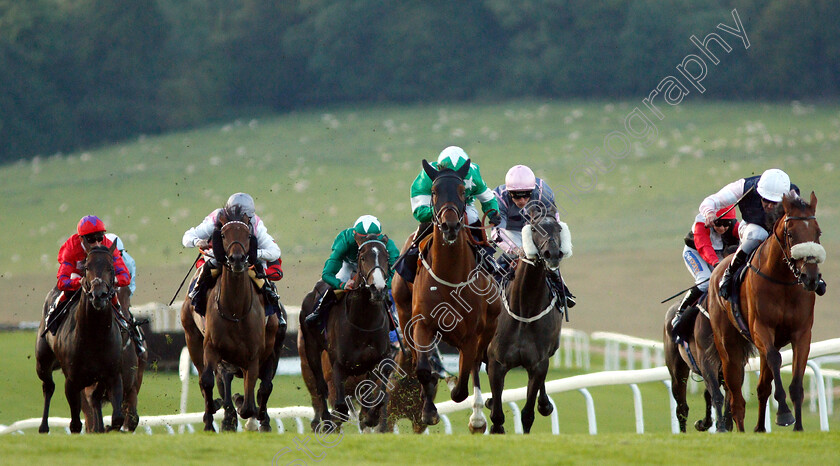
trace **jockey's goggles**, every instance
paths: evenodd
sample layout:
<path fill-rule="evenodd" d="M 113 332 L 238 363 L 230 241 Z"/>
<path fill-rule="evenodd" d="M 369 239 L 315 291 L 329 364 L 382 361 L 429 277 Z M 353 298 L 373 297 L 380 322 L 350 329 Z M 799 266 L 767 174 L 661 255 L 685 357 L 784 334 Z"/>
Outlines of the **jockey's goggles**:
<path fill-rule="evenodd" d="M 523 199 L 530 198 L 531 196 L 531 191 L 511 191 L 510 194 L 512 199 Z"/>
<path fill-rule="evenodd" d="M 93 243 L 100 242 L 104 241 L 105 236 L 103 232 L 95 232 L 97 233 L 93 233 L 86 235 L 82 236 L 87 242 L 92 244 Z"/>

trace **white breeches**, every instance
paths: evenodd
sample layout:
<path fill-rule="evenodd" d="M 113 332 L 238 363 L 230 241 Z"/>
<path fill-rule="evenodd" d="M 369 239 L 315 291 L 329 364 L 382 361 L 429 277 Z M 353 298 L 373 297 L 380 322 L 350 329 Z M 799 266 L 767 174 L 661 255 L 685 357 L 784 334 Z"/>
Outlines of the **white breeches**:
<path fill-rule="evenodd" d="M 688 270 L 694 277 L 697 288 L 704 292 L 708 289 L 710 276 L 712 271 L 711 267 L 701 256 L 697 250 L 684 245 L 683 254 L 683 259 Z"/>

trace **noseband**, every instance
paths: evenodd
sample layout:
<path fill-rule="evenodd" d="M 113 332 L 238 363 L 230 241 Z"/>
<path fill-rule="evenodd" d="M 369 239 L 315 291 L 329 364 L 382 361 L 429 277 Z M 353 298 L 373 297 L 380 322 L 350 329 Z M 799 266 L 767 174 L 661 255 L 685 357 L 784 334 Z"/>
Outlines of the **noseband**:
<path fill-rule="evenodd" d="M 374 250 L 377 258 L 376 265 L 365 274 L 359 273 L 360 281 L 364 286 L 372 286 L 372 283 L 370 281 L 370 276 L 374 271 L 378 270 L 382 271 L 383 275 L 383 279 L 387 280 L 388 274 L 385 269 L 379 263 L 379 250 L 375 249 Z M 364 242 L 359 247 L 359 256 L 361 256 L 362 248 L 371 243 L 381 245 L 385 251 L 387 251 L 387 247 L 384 242 L 376 239 L 372 239 Z"/>
<path fill-rule="evenodd" d="M 784 220 L 784 225 L 783 234 L 785 238 L 785 244 L 783 245 L 774 231 L 774 237 L 782 250 L 784 256 L 783 261 L 791 271 L 796 279 L 797 284 L 802 283 L 801 277 L 802 273 L 801 269 L 797 269 L 795 266 L 796 259 L 791 258 L 793 253 L 789 254 L 793 245 L 790 244 L 791 236 L 788 232 L 788 222 L 792 220 L 804 221 L 811 220 L 815 220 L 816 216 L 798 216 L 796 217 L 786 216 Z M 807 260 L 803 258 L 803 269 Z"/>

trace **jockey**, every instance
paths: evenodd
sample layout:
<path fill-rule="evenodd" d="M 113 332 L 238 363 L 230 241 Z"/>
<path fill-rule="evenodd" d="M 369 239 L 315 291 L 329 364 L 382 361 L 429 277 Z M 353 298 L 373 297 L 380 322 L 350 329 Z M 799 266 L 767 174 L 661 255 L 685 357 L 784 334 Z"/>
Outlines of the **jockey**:
<path fill-rule="evenodd" d="M 720 191 L 705 198 L 698 209 L 703 217 L 706 226 L 711 227 L 716 219 L 716 212 L 724 206 L 732 204 L 743 196 L 739 203 L 742 219 L 738 229 L 740 244 L 732 260 L 723 275 L 719 283 L 720 295 L 725 299 L 729 298 L 731 277 L 747 260 L 750 254 L 769 236 L 772 225 L 767 225 L 767 214 L 773 211 L 784 195 L 799 196 L 799 188 L 790 182 L 790 178 L 784 171 L 777 169 L 768 169 L 761 175 L 741 179 L 724 186 Z M 822 295 L 825 291 L 825 285 L 822 281 L 816 293 Z"/>
<path fill-rule="evenodd" d="M 104 223 L 97 216 L 89 215 L 80 219 L 77 225 L 77 233 L 69 237 L 60 248 L 58 256 L 59 268 L 57 274 L 57 282 L 56 289 L 62 291 L 52 304 L 45 318 L 45 328 L 55 335 L 57 329 L 58 317 L 61 310 L 68 305 L 72 294 L 81 288 L 81 280 L 84 273 L 83 268 L 89 251 L 97 246 L 110 248 L 113 243 L 105 234 L 106 230 Z M 132 277 L 124 262 L 119 249 L 115 247 L 113 254 L 115 273 L 116 287 L 123 287 L 131 285 Z M 116 293 L 112 298 L 112 304 L 117 309 L 121 308 Z M 136 336 L 132 335 L 139 350 L 145 351 L 140 340 Z"/>
<path fill-rule="evenodd" d="M 686 237 L 683 252 L 683 259 L 689 271 L 695 278 L 695 286 L 689 289 L 680 304 L 672 321 L 672 327 L 676 328 L 684 311 L 695 303 L 708 289 L 708 282 L 712 271 L 725 255 L 725 250 L 731 246 L 737 246 L 739 242 L 738 225 L 734 207 L 730 205 L 721 209 L 716 212 L 714 224 L 711 228 L 705 225 L 705 218 L 702 214 L 697 215 L 692 229 Z"/>
<path fill-rule="evenodd" d="M 501 220 L 491 233 L 491 239 L 505 252 L 499 259 L 500 268 L 508 273 L 513 258 L 519 255 L 522 250 L 522 229 L 528 220 L 524 210 L 528 205 L 532 206 L 537 202 L 540 206 L 540 211 L 545 211 L 551 208 L 555 211 L 555 219 L 562 224 L 568 232 L 568 227 L 559 220 L 553 192 L 544 180 L 537 178 L 531 169 L 524 165 L 515 165 L 509 169 L 505 177 L 505 184 L 498 186 L 493 190 L 498 203 Z M 576 303 L 572 294 L 560 279 L 559 270 L 548 275 L 558 290 L 564 290 L 568 308 L 574 307 Z"/>
<path fill-rule="evenodd" d="M 323 269 L 321 279 L 315 286 L 316 296 L 321 295 L 314 308 L 312 313 L 305 318 L 304 323 L 309 327 L 315 328 L 321 322 L 322 311 L 328 310 L 336 298 L 332 290 L 341 289 L 347 290 L 353 288 L 355 283 L 352 277 L 358 267 L 358 255 L 359 247 L 373 235 L 376 235 L 376 239 L 385 243 L 389 256 L 388 260 L 390 272 L 385 285 L 390 288 L 393 271 L 393 266 L 399 255 L 399 250 L 393 241 L 383 234 L 380 221 L 372 215 L 363 215 L 356 220 L 353 227 L 341 231 L 335 238 L 330 256 L 326 261 Z"/>
<path fill-rule="evenodd" d="M 136 289 L 136 263 L 133 257 L 127 251 L 121 239 L 115 233 L 106 233 L 105 237 L 115 244 L 131 277 L 129 286 L 130 296 L 133 296 Z M 134 340 L 139 354 L 146 351 L 144 345 L 145 338 L 140 326 L 134 318 L 129 309 L 127 308 L 126 315 L 122 316 L 126 321 L 127 326 L 132 330 L 133 334 L 132 336 Z"/>
<path fill-rule="evenodd" d="M 412 245 L 406 252 L 400 272 L 407 281 L 413 283 L 419 251 L 417 247 L 418 242 L 430 233 L 433 214 L 432 197 L 432 181 L 422 169 L 420 173 L 415 179 L 410 189 L 412 212 L 416 220 L 420 222 Z M 481 227 L 478 211 L 473 205 L 476 198 L 481 202 L 482 211 L 488 216 L 489 224 L 498 225 L 501 221 L 498 211 L 498 204 L 496 198 L 481 177 L 478 165 L 471 162 L 470 168 L 465 180 L 466 191 L 465 195 L 467 222 L 472 229 L 473 237 L 480 238 L 477 227 Z M 437 162 L 431 162 L 431 166 L 438 170 L 446 168 L 458 171 L 470 158 L 461 147 L 449 146 L 440 153 Z M 482 253 L 483 258 L 480 263 L 495 272 L 495 262 L 492 258 L 495 251 L 493 247 L 484 247 Z"/>
<path fill-rule="evenodd" d="M 184 233 L 182 243 L 184 247 L 198 247 L 204 256 L 195 266 L 201 270 L 190 286 L 189 296 L 197 314 L 204 316 L 206 309 L 206 293 L 213 286 L 212 270 L 219 267 L 214 255 L 211 243 L 218 217 L 223 210 L 238 205 L 250 219 L 252 234 L 252 242 L 256 240 L 257 264 L 253 264 L 258 278 L 265 278 L 263 289 L 266 299 L 266 316 L 276 311 L 281 325 L 287 325 L 281 311 L 277 311 L 282 308 L 273 281 L 278 281 L 284 276 L 281 267 L 281 251 L 259 216 L 256 215 L 254 200 L 249 194 L 239 192 L 230 196 L 224 207 L 212 211 L 198 226 L 191 228 Z"/>

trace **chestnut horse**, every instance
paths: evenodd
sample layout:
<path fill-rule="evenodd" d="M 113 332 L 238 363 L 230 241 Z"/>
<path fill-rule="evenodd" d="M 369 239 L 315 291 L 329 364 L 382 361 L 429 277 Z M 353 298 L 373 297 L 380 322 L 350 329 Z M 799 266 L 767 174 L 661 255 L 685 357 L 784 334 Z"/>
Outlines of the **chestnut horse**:
<path fill-rule="evenodd" d="M 384 383 L 390 373 L 380 374 L 382 362 L 388 355 L 390 348 L 388 335 L 389 329 L 387 311 L 388 296 L 387 279 L 390 274 L 389 257 L 386 245 L 371 234 L 360 246 L 358 252 L 358 271 L 354 280 L 358 286 L 345 292 L 329 310 L 326 320 L 326 341 L 318 330 L 313 331 L 304 324 L 304 319 L 311 311 L 321 292 L 333 292 L 326 283 L 321 282 L 305 298 L 301 306 L 298 348 L 301 359 L 302 374 L 310 393 L 315 414 L 311 426 L 314 432 L 333 429 L 331 425 L 319 427 L 322 423 L 333 422 L 338 425 L 347 420 L 350 407 L 345 390 L 348 379 L 354 377 L 356 383 L 350 389 L 361 383 L 360 376 L 367 376 L 364 388 L 354 390 L 358 401 L 365 409 L 360 428 L 377 426 L 384 398 Z M 330 397 L 325 372 L 330 372 L 334 394 Z M 327 408 L 327 398 L 334 400 L 332 415 Z M 364 389 L 367 396 L 358 397 L 358 393 Z M 323 364 L 325 353 L 327 364 Z"/>
<path fill-rule="evenodd" d="M 411 349 L 418 379 L 422 386 L 423 406 L 422 422 L 432 426 L 440 422 L 434 400 L 438 378 L 433 375 L 428 352 L 441 340 L 458 349 L 460 354 L 458 382 L 451 392 L 452 401 L 461 402 L 467 398 L 469 378 L 472 373 L 474 390 L 473 413 L 470 418 L 470 430 L 483 432 L 486 428 L 478 374 L 481 362 L 486 359 L 486 350 L 495 331 L 497 318 L 501 308 L 497 286 L 492 277 L 478 269 L 468 232 L 464 227 L 465 211 L 465 178 L 470 166 L 469 159 L 458 172 L 447 168 L 439 171 L 423 160 L 423 169 L 432 181 L 433 233 L 420 243 L 420 262 L 414 283 L 410 285 L 397 274 L 392 281 L 392 292 L 399 314 L 400 325 L 407 344 Z"/>
<path fill-rule="evenodd" d="M 493 397 L 487 400 L 492 422 L 491 433 L 505 434 L 502 397 L 505 377 L 509 370 L 516 367 L 525 367 L 529 377 L 526 401 L 521 414 L 524 433 L 529 433 L 534 421 L 534 408 L 539 394 L 538 408 L 541 415 L 548 416 L 554 409 L 545 392 L 545 382 L 550 358 L 558 348 L 562 321 L 563 297 L 553 293 L 548 284 L 548 274 L 557 270 L 562 259 L 571 255 L 571 236 L 567 226 L 558 222 L 555 217 L 556 211 L 552 209 L 545 212 L 537 208 L 529 208 L 524 216 L 528 219 L 528 224 L 522 229 L 522 247 L 525 252 L 525 258 L 520 258 L 511 281 L 502 296 L 502 305 L 507 312 L 500 314 L 495 335 L 488 349 L 488 361 L 487 370 Z"/>
<path fill-rule="evenodd" d="M 732 417 L 739 431 L 744 431 L 745 401 L 741 392 L 745 365 L 754 344 L 760 354 L 760 375 L 757 387 L 759 414 L 755 432 L 765 432 L 765 411 L 771 391 L 771 382 L 775 384 L 775 398 L 779 406 L 775 422 L 783 427 L 795 423 L 794 431 L 802 431 L 801 408 L 804 395 L 802 382 L 810 347 L 814 315 L 815 293 L 821 278 L 819 265 L 825 258 L 825 250 L 819 243 L 820 229 L 815 216 L 817 198 L 812 191 L 809 204 L 797 197 L 785 196 L 777 207 L 776 218 L 770 236 L 758 247 L 748 263 L 749 269 L 740 288 L 742 314 L 753 342 L 742 336 L 729 302 L 718 296 L 718 281 L 728 262 L 716 268 L 710 281 L 708 305 L 716 346 L 721 357 L 724 379 L 731 396 Z M 779 350 L 789 343 L 793 346 L 793 377 L 789 386 L 795 414 L 791 414 L 781 378 L 781 356 Z"/>
<path fill-rule="evenodd" d="M 114 311 L 111 300 L 115 293 L 116 276 L 113 255 L 115 243 L 109 248 L 102 246 L 93 247 L 88 253 L 83 267 L 84 275 L 81 280 L 81 297 L 78 302 L 72 303 L 66 318 L 60 323 L 55 335 L 44 331 L 44 318 L 40 323 L 36 345 L 36 371 L 42 382 L 44 401 L 43 418 L 38 432 L 45 433 L 49 432 L 48 420 L 50 401 L 55 389 L 52 372 L 60 367 L 65 376 L 65 393 L 71 412 L 70 432 L 79 433 L 82 427 L 80 416 L 82 395 L 90 397 L 87 401 L 92 410 L 92 432 L 105 432 L 101 402 L 107 390 L 113 409 L 111 429 L 120 429 L 125 419 L 122 411 L 123 391 L 121 356 L 123 340 L 114 316 Z M 56 288 L 48 295 L 44 308 L 44 316 L 58 292 Z M 85 388 L 96 384 L 96 389 L 86 392 Z"/>
<path fill-rule="evenodd" d="M 200 375 L 199 383 L 205 402 L 204 431 L 214 431 L 213 416 L 217 408 L 213 395 L 213 388 L 216 378 L 223 382 L 225 415 L 223 430 L 236 430 L 236 421 L 230 391 L 230 383 L 234 373 L 241 373 L 244 379 L 244 396 L 237 401 L 238 414 L 245 419 L 259 415 L 262 431 L 271 430 L 265 410 L 270 390 L 271 379 L 276 371 L 275 340 L 279 326 L 277 316 L 273 315 L 266 319 L 262 294 L 256 288 L 249 273 L 249 266 L 257 262 L 256 253 L 251 249 L 252 229 L 249 218 L 237 205 L 220 212 L 212 244 L 216 260 L 222 265 L 220 274 L 214 286 L 208 291 L 207 308 L 205 318 L 195 314 L 189 298 L 185 299 L 181 312 L 181 319 L 190 356 Z M 254 390 L 258 377 L 262 380 L 259 394 L 259 412 L 255 401 Z M 269 383 L 267 391 L 262 389 L 265 383 Z"/>
<path fill-rule="evenodd" d="M 663 335 L 665 361 L 671 377 L 671 392 L 677 404 L 676 414 L 681 432 L 685 433 L 689 409 L 686 398 L 687 379 L 692 371 L 703 377 L 705 384 L 704 398 L 705 402 L 705 416 L 694 423 L 695 430 L 706 431 L 712 426 L 711 408 L 716 407 L 716 420 L 715 426 L 717 433 L 731 430 L 732 420 L 728 403 L 722 411 L 724 396 L 720 392 L 721 387 L 725 388 L 721 371 L 721 362 L 714 343 L 714 337 L 709 319 L 704 313 L 698 312 L 688 340 L 690 354 L 683 345 L 675 342 L 671 323 L 679 304 L 674 304 L 666 311 Z M 726 399 L 730 398 L 726 393 Z"/>

